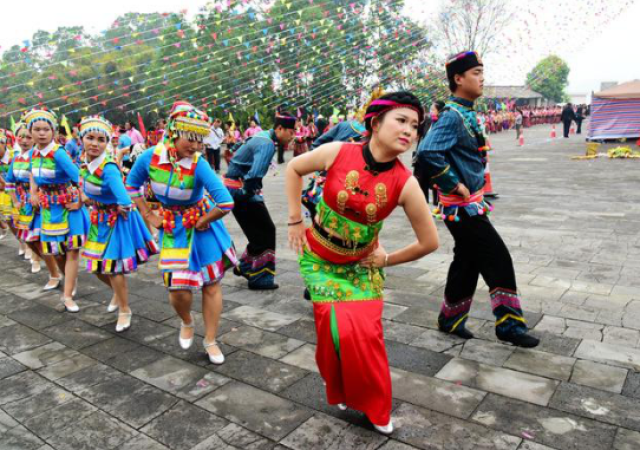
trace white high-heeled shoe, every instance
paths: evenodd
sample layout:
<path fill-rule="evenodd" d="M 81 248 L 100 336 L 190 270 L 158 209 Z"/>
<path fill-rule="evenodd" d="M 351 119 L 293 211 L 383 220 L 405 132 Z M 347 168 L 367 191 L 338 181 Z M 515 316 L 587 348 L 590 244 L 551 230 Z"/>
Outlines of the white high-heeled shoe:
<path fill-rule="evenodd" d="M 72 298 L 66 298 L 62 295 L 61 300 L 66 311 L 71 313 L 75 313 L 79 312 L 79 307 Z M 69 306 L 66 302 L 70 302 L 73 303 Z"/>
<path fill-rule="evenodd" d="M 179 343 L 181 348 L 185 350 L 188 350 L 192 345 L 194 341 L 195 332 L 194 335 L 189 339 L 184 339 L 181 337 L 183 333 L 181 333 L 183 328 L 194 328 L 194 321 L 192 316 L 192 321 L 189 325 L 182 323 L 181 324 L 179 336 Z"/>
<path fill-rule="evenodd" d="M 203 345 L 210 361 L 212 363 L 216 365 L 219 365 L 224 363 L 225 359 L 224 354 L 222 354 L 222 350 L 219 355 L 213 355 L 208 352 L 207 349 L 213 346 L 219 347 L 216 341 L 210 342 L 212 343 L 207 343 L 206 340 L 203 340 Z"/>
<path fill-rule="evenodd" d="M 36 274 L 40 272 L 41 270 L 41 266 L 40 261 L 34 261 L 32 258 L 31 263 L 31 273 Z"/>
<path fill-rule="evenodd" d="M 388 424 L 384 426 L 374 425 L 374 427 L 377 431 L 381 433 L 381 434 L 388 435 L 392 434 L 394 430 L 394 428 L 392 420 L 390 420 Z"/>
<path fill-rule="evenodd" d="M 107 308 L 107 310 L 109 313 L 114 312 L 119 308 L 118 304 L 115 301 L 115 295 L 111 300 Z"/>
<path fill-rule="evenodd" d="M 58 277 L 51 277 L 50 275 L 48 283 L 44 286 L 43 290 L 46 291 L 50 291 L 58 288 L 63 280 L 63 276 L 61 275 Z M 51 282 L 55 282 L 55 284 L 50 284 Z"/>
<path fill-rule="evenodd" d="M 122 317 L 126 317 L 129 319 L 123 324 L 117 323 L 115 329 L 118 334 L 127 330 L 131 327 L 131 323 L 132 313 L 130 312 L 128 313 L 120 313 L 118 314 L 118 318 Z"/>

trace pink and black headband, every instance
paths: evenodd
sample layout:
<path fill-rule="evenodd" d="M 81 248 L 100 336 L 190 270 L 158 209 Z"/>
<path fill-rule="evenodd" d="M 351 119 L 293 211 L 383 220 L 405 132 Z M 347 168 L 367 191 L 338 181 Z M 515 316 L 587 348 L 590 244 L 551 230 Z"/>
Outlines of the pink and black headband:
<path fill-rule="evenodd" d="M 420 124 L 424 118 L 424 113 L 422 109 L 410 104 L 396 102 L 394 100 L 378 99 L 370 103 L 368 110 L 374 107 L 384 107 L 377 111 L 368 112 L 365 116 L 363 120 L 371 119 L 380 115 L 388 112 L 394 109 L 407 108 L 413 110 L 418 114 Z"/>

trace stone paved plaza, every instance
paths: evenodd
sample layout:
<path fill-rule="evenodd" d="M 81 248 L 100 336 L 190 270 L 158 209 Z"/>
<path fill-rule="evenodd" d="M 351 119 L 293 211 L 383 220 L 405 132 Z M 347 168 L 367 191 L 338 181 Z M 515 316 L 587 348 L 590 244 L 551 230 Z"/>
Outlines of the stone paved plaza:
<path fill-rule="evenodd" d="M 583 154 L 586 146 L 580 137 L 550 140 L 548 125 L 525 131 L 526 146 L 517 146 L 514 131 L 495 137 L 491 166 L 496 190 L 500 193 L 492 219 L 511 250 L 527 319 L 542 343 L 536 350 L 523 350 L 496 342 L 488 294 L 481 280 L 468 326 L 478 337 L 467 342 L 436 332 L 436 320 L 452 250 L 451 237 L 440 222 L 441 249 L 422 260 L 388 270 L 384 327 L 393 379 L 395 431 L 390 439 L 375 432 L 362 414 L 328 406 L 314 360 L 315 336 L 311 305 L 302 299 L 302 285 L 294 255 L 286 246 L 286 206 L 282 168 L 265 179 L 267 201 L 278 228 L 278 291 L 263 293 L 248 292 L 246 283 L 230 274 L 224 280 L 224 310 L 219 337 L 228 360 L 221 366 L 209 365 L 199 340 L 190 352 L 178 347 L 178 320 L 170 306 L 154 263 L 129 279 L 133 324 L 129 331 L 115 335 L 115 315 L 105 312 L 111 294 L 92 277 L 81 274 L 78 296 L 80 314 L 62 313 L 58 294 L 41 292 L 47 275 L 27 273 L 28 264 L 18 261 L 15 240 L 7 237 L 0 246 L 0 449 L 182 450 L 349 449 L 408 450 L 412 449 L 627 450 L 640 449 L 640 202 L 637 160 L 572 161 L 569 156 Z M 385 225 L 381 242 L 393 251 L 413 239 L 408 223 L 399 210 Z M 232 216 L 225 220 L 240 252 L 246 243 Z M 197 334 L 203 334 L 202 316 L 196 313 Z"/>

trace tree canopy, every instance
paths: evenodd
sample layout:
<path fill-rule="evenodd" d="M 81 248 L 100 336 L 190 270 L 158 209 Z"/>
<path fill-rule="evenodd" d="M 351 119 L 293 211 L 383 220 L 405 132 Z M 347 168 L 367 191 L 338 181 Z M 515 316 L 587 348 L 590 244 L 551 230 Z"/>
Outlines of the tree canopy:
<path fill-rule="evenodd" d="M 532 71 L 527 74 L 526 83 L 531 89 L 541 94 L 545 97 L 558 103 L 566 101 L 568 97 L 565 91 L 568 84 L 568 77 L 570 72 L 570 68 L 564 60 L 555 55 L 550 55 L 536 64 Z"/>
<path fill-rule="evenodd" d="M 294 113 L 319 111 L 330 114 L 335 108 L 343 114 L 357 109 L 377 84 L 384 84 L 387 89 L 406 87 L 420 78 L 419 53 L 429 46 L 425 29 L 400 13 L 405 0 L 276 0 L 270 4 L 259 0 L 231 0 L 208 5 L 190 19 L 183 13 L 149 14 L 127 13 L 118 17 L 110 27 L 97 35 L 90 35 L 81 26 L 60 28 L 54 32 L 38 31 L 31 39 L 6 51 L 0 61 L 0 121 L 5 124 L 29 107 L 44 105 L 74 121 L 87 114 L 103 114 L 114 123 L 121 123 L 139 112 L 148 123 L 165 114 L 175 100 L 184 99 L 218 117 L 244 121 L 256 113 L 268 123 L 276 106 L 283 105 Z"/>

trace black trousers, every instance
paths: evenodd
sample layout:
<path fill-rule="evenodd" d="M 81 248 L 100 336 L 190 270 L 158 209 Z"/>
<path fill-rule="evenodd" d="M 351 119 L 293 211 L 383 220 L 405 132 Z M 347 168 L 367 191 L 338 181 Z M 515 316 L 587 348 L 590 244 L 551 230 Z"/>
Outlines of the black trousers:
<path fill-rule="evenodd" d="M 276 245 L 276 229 L 268 210 L 264 202 L 254 202 L 236 201 L 232 212 L 234 216 L 248 240 L 247 250 L 249 255 L 256 256 L 261 254 L 268 250 L 275 251 Z"/>
<path fill-rule="evenodd" d="M 246 250 L 240 259 L 238 269 L 241 275 L 248 279 L 249 287 L 254 289 L 268 288 L 274 285 L 274 279 L 276 272 L 276 257 L 275 253 L 276 243 L 276 229 L 264 202 L 235 201 L 233 214 L 248 240 L 248 244 Z"/>
<path fill-rule="evenodd" d="M 454 252 L 454 259 L 449 269 L 445 291 L 445 297 L 451 304 L 472 297 L 475 292 L 479 276 L 481 275 L 491 291 L 496 288 L 503 288 L 515 291 L 517 287 L 513 263 L 509 252 L 504 242 L 489 220 L 486 216 L 469 216 L 461 208 L 459 212 L 460 222 L 454 222 L 444 221 L 455 241 Z"/>
<path fill-rule="evenodd" d="M 583 119 L 577 119 L 576 121 L 577 127 L 576 134 L 581 134 L 581 130 Z"/>
<path fill-rule="evenodd" d="M 438 320 L 439 329 L 448 332 L 455 332 L 457 328 L 464 327 L 470 312 L 479 276 L 481 275 L 489 288 L 493 313 L 496 318 L 496 333 L 499 338 L 503 338 L 513 333 L 523 333 L 527 331 L 526 321 L 523 316 L 516 284 L 515 272 L 510 254 L 502 239 L 486 216 L 470 216 L 461 208 L 458 213 L 459 222 L 444 222 L 455 240 L 454 259 L 449 269 L 445 291 L 445 297 Z"/>
<path fill-rule="evenodd" d="M 282 164 L 285 162 L 284 159 L 285 146 L 281 145 L 277 145 L 277 162 L 278 164 Z"/>
<path fill-rule="evenodd" d="M 564 137 L 568 139 L 569 135 L 571 125 L 571 121 L 565 121 L 563 122 L 564 130 Z"/>
<path fill-rule="evenodd" d="M 414 175 L 418 181 L 421 188 L 425 196 L 427 203 L 429 203 L 430 196 L 429 192 L 431 191 L 431 197 L 433 205 L 436 206 L 438 205 L 438 195 L 437 190 L 433 188 L 433 183 L 430 182 L 430 178 L 424 171 L 421 167 L 419 163 L 416 163 L 414 170 Z"/>
<path fill-rule="evenodd" d="M 207 159 L 211 166 L 216 172 L 220 172 L 221 162 L 221 152 L 220 148 L 216 149 L 212 149 L 211 147 L 206 147 L 206 155 Z"/>

